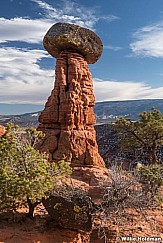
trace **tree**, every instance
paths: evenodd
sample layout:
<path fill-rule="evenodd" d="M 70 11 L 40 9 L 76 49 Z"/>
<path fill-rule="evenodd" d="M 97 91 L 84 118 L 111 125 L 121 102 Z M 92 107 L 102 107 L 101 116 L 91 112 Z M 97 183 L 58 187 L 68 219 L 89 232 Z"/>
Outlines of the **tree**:
<path fill-rule="evenodd" d="M 42 197 L 48 196 L 57 181 L 66 176 L 70 176 L 71 172 L 70 166 L 65 161 L 60 161 L 57 163 L 52 163 L 48 161 L 48 155 L 45 153 L 41 153 L 35 148 L 40 141 L 43 136 L 42 132 L 38 131 L 34 128 L 30 128 L 25 130 L 20 129 L 19 127 L 12 124 L 7 124 L 6 132 L 4 136 L 0 138 L 0 206 L 1 210 L 6 208 L 15 209 L 21 205 L 28 205 L 29 209 L 29 217 L 33 217 L 34 208 L 41 202 Z"/>
<path fill-rule="evenodd" d="M 136 168 L 137 174 L 138 179 L 139 177 L 139 181 L 142 185 L 143 190 L 147 193 L 151 192 L 154 196 L 155 196 L 158 191 L 163 184 L 163 164 L 155 164 L 151 166 L 141 165 L 140 167 Z M 161 195 L 163 200 L 163 194 L 162 196 L 160 192 L 160 197 Z"/>
<path fill-rule="evenodd" d="M 136 148 L 141 147 L 145 148 L 149 155 L 151 159 L 152 164 L 157 164 L 158 162 L 156 152 L 159 147 L 163 145 L 163 114 L 158 110 L 154 108 L 153 107 L 151 112 L 144 111 L 144 112 L 139 114 L 139 121 L 131 121 L 130 119 L 126 119 L 122 117 L 121 117 L 117 119 L 115 124 L 115 128 L 120 134 L 124 136 L 124 140 L 122 144 L 122 147 L 126 149 L 127 148 L 135 147 Z"/>

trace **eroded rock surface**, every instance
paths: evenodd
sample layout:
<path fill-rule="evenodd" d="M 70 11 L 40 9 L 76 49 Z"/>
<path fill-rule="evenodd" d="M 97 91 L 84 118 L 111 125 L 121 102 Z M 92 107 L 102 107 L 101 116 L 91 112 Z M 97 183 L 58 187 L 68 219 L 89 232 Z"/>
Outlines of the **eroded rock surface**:
<path fill-rule="evenodd" d="M 5 131 L 5 127 L 1 125 L 0 126 L 0 137 L 4 135 L 6 130 Z"/>
<path fill-rule="evenodd" d="M 45 36 L 43 40 L 43 44 L 46 50 L 54 57 L 58 58 L 58 55 L 64 50 L 75 50 L 83 55 L 86 61 L 90 64 L 90 63 L 94 63 L 98 60 L 102 53 L 103 47 L 102 43 L 99 37 L 92 31 L 88 29 L 80 27 L 80 26 L 72 24 L 64 23 L 57 23 L 52 26 L 48 31 Z"/>
<path fill-rule="evenodd" d="M 40 125 L 38 129 L 43 131 L 46 135 L 42 145 L 40 146 L 40 150 L 48 152 L 50 155 L 50 160 L 57 161 L 63 159 L 68 162 L 70 162 L 72 166 L 82 166 L 87 165 L 100 166 L 104 166 L 103 160 L 98 152 L 98 147 L 96 141 L 96 134 L 94 129 L 95 119 L 93 108 L 95 104 L 95 97 L 93 91 L 93 81 L 86 59 L 79 53 L 72 50 L 67 50 L 61 52 L 57 59 L 56 63 L 55 84 L 50 96 L 47 101 L 44 109 L 39 118 Z"/>

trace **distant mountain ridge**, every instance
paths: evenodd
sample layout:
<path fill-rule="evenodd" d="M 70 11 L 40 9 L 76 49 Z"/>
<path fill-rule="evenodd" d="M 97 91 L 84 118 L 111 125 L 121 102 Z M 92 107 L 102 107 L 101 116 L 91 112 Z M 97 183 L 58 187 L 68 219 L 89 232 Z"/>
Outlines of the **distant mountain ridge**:
<path fill-rule="evenodd" d="M 43 109 L 44 107 L 43 105 L 33 104 L 8 104 L 0 103 L 0 115 L 19 115 L 27 113 L 31 113 L 39 111 Z"/>
<path fill-rule="evenodd" d="M 140 113 L 144 111 L 150 111 L 152 107 L 154 107 L 159 110 L 163 113 L 163 99 L 147 99 L 143 100 L 138 100 L 118 101 L 110 101 L 100 102 L 96 103 L 95 107 L 95 111 L 97 122 L 101 122 L 106 121 L 104 122 L 110 121 L 114 121 L 117 117 L 122 116 L 123 116 L 132 120 L 138 120 L 139 116 Z"/>
<path fill-rule="evenodd" d="M 138 120 L 138 114 L 142 112 L 146 110 L 146 111 L 150 111 L 152 107 L 154 107 L 159 110 L 163 113 L 163 99 L 150 99 L 148 100 L 140 100 L 118 101 L 113 101 L 97 102 L 94 109 L 96 118 L 97 124 L 102 123 L 106 123 L 110 122 L 115 121 L 116 117 L 123 116 L 132 120 Z M 41 111 L 36 111 L 38 112 L 24 113 L 26 114 L 16 115 L 1 115 L 0 118 L 0 124 L 4 125 L 9 122 L 12 122 L 21 126 L 37 126 L 38 124 L 38 116 L 40 115 Z"/>

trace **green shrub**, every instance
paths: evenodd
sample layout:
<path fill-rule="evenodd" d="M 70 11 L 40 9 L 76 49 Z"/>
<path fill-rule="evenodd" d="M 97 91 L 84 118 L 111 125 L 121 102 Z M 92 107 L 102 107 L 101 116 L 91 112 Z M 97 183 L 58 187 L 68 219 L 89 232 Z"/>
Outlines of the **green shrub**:
<path fill-rule="evenodd" d="M 0 208 L 1 212 L 4 210 L 15 210 L 18 206 L 23 205 L 28 205 L 29 209 L 29 215 L 32 219 L 33 215 L 34 209 L 41 201 L 42 197 L 48 196 L 57 182 L 59 180 L 71 174 L 71 169 L 68 163 L 64 161 L 60 161 L 57 163 L 52 163 L 48 161 L 48 155 L 45 153 L 40 153 L 35 147 L 40 140 L 44 135 L 39 131 L 33 128 L 25 130 L 20 129 L 19 127 L 9 123 L 6 129 L 6 134 L 0 138 Z"/>
<path fill-rule="evenodd" d="M 158 190 L 162 185 L 163 187 L 163 165 L 159 164 L 155 164 L 150 166 L 143 165 L 138 168 L 138 172 L 139 180 L 143 187 L 143 188 L 147 193 L 150 192 L 154 194 L 156 194 Z"/>

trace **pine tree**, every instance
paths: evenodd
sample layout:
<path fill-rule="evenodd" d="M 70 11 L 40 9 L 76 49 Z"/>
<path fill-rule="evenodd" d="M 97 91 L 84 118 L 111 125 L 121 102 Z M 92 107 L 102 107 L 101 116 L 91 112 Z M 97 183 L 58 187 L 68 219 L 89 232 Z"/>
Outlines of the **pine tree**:
<path fill-rule="evenodd" d="M 71 172 L 70 166 L 65 161 L 60 161 L 57 163 L 52 163 L 48 161 L 48 155 L 45 153 L 41 153 L 35 148 L 40 141 L 44 135 L 39 131 L 34 128 L 23 130 L 16 126 L 12 124 L 8 124 L 5 135 L 0 138 L 0 210 L 9 209 L 15 209 L 21 205 L 28 205 L 29 211 L 28 215 L 32 218 L 33 217 L 34 209 L 41 201 L 42 197 L 47 197 L 52 190 L 56 182 L 66 176 L 70 176 Z"/>
<path fill-rule="evenodd" d="M 144 111 L 144 112 L 139 114 L 139 121 L 131 121 L 130 119 L 126 119 L 122 117 L 117 119 L 115 124 L 115 128 L 123 137 L 122 148 L 125 149 L 133 147 L 136 148 L 141 148 L 139 147 L 145 148 L 145 149 L 148 153 L 151 159 L 151 163 L 153 164 L 157 164 L 158 163 L 158 159 L 156 153 L 157 149 L 159 149 L 159 147 L 163 145 L 163 114 L 158 110 L 154 108 L 152 108 L 151 112 Z"/>

